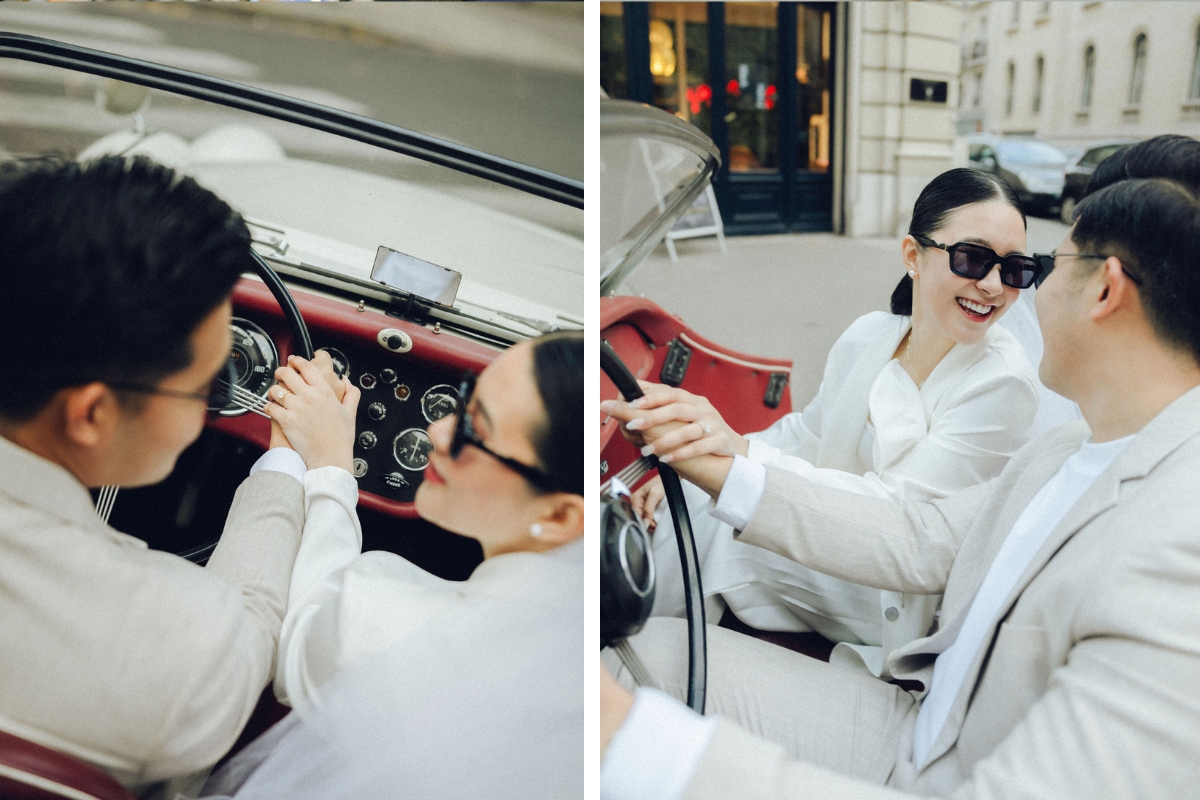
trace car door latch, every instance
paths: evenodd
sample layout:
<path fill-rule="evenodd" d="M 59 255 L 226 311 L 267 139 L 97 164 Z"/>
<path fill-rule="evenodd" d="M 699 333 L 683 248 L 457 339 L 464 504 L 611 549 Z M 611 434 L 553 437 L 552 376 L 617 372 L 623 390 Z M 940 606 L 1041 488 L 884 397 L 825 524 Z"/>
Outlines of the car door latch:
<path fill-rule="evenodd" d="M 764 405 L 772 409 L 777 408 L 780 404 L 783 392 L 788 382 L 788 373 L 782 372 L 771 372 L 763 399 Z"/>
<path fill-rule="evenodd" d="M 677 338 L 669 342 L 667 352 L 660 373 L 660 382 L 673 387 L 681 386 L 687 371 L 691 355 L 691 349 Z"/>

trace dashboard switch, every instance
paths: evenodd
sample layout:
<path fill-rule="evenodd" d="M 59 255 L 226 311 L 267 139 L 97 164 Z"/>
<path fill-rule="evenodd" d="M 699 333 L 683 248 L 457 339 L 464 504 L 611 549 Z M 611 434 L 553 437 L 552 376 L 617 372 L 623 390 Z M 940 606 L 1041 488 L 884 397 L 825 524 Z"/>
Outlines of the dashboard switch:
<path fill-rule="evenodd" d="M 370 404 L 367 409 L 367 414 L 373 421 L 379 421 L 385 418 L 387 411 L 385 406 L 382 403 L 376 402 Z"/>
<path fill-rule="evenodd" d="M 390 385 L 395 383 L 397 379 L 397 375 L 394 369 L 386 368 L 380 371 L 380 379 L 386 384 Z"/>
<path fill-rule="evenodd" d="M 369 373 L 363 373 L 359 379 L 359 385 L 364 389 L 373 389 L 376 384 L 376 380 L 375 376 Z"/>
<path fill-rule="evenodd" d="M 390 351 L 400 353 L 404 353 L 408 352 L 412 349 L 413 343 L 411 337 L 406 333 L 400 330 L 390 328 L 379 331 L 377 335 L 377 341 L 381 346 Z"/>
<path fill-rule="evenodd" d="M 371 450 L 377 443 L 377 437 L 375 433 L 371 431 L 364 431 L 358 435 L 358 443 L 361 448 L 365 450 Z"/>

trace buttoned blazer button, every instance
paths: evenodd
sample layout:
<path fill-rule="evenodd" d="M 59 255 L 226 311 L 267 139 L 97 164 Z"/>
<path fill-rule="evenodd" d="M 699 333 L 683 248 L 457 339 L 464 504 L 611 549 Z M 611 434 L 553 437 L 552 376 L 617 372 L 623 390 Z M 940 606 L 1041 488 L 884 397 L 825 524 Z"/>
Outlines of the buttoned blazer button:
<path fill-rule="evenodd" d="M 885 618 L 889 621 L 896 621 L 899 616 L 899 612 L 897 608 L 893 606 L 894 607 L 888 607 L 884 612 Z"/>

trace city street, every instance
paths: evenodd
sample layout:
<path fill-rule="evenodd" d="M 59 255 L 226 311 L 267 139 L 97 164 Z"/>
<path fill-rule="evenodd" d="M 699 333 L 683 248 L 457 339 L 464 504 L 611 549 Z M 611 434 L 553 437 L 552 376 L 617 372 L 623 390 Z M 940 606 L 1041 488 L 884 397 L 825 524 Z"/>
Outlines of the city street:
<path fill-rule="evenodd" d="M 6 4 L 0 11 L 0 29 L 46 37 L 238 81 L 367 116 L 578 179 L 583 177 L 583 13 L 557 4 L 497 7 L 450 4 L 333 4 L 99 4 Z M 99 114 L 91 97 L 50 89 L 32 65 L 0 59 L 0 149 L 19 155 L 52 146 L 70 157 L 114 127 L 113 119 Z M 455 193 L 480 199 L 581 237 L 582 216 L 544 202 L 518 208 L 507 194 L 422 165 L 397 163 L 394 175 L 425 183 L 451 184 Z M 274 130 L 288 152 L 318 158 L 321 147 Z M 324 152 L 324 160 L 350 164 L 353 154 Z M 187 128 L 208 129 L 212 119 L 197 120 Z M 164 104 L 155 102 L 146 117 L 149 124 Z"/>
<path fill-rule="evenodd" d="M 728 253 L 722 255 L 715 237 L 677 242 L 679 263 L 671 263 L 664 245 L 657 248 L 621 288 L 618 293 L 646 296 L 681 317 L 699 333 L 722 344 L 752 355 L 792 358 L 795 363 L 791 386 L 794 409 L 800 410 L 817 391 L 827 353 L 843 330 L 857 317 L 872 310 L 886 310 L 891 292 L 902 275 L 898 239 L 844 237 L 828 234 L 727 237 Z M 1069 229 L 1055 219 L 1028 217 L 1027 252 L 1050 252 L 1060 244 Z"/>

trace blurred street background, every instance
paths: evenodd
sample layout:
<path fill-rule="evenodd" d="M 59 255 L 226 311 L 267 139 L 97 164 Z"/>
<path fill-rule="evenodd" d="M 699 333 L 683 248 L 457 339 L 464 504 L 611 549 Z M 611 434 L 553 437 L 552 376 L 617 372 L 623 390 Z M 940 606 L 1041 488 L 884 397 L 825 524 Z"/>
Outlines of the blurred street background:
<path fill-rule="evenodd" d="M 583 178 L 583 7 L 578 3 L 467 4 L 143 3 L 5 3 L 0 9 L 0 30 L 40 36 L 235 80 L 370 117 L 458 143 L 579 180 Z M 0 59 L 0 150 L 19 156 L 52 147 L 70 158 L 115 127 L 113 117 L 98 111 L 91 93 L 49 82 L 28 63 Z M 531 209 L 508 209 L 582 237 L 580 215 L 544 202 Z M 455 183 L 456 176 L 413 164 L 396 164 L 393 172 L 409 180 Z M 489 188 L 462 183 L 459 194 L 490 193 Z M 503 208 L 512 193 L 491 193 L 490 202 Z M 320 145 L 284 141 L 289 153 Z M 338 153 L 325 152 L 324 159 L 338 163 Z"/>
<path fill-rule="evenodd" d="M 869 310 L 884 309 L 902 272 L 898 248 L 918 193 L 932 177 L 952 167 L 971 167 L 998 174 L 1018 191 L 1029 215 L 1027 252 L 1048 252 L 1063 242 L 1074 205 L 1097 164 L 1121 147 L 1165 132 L 1200 137 L 1200 2 L 1006 2 L 804 3 L 600 2 L 601 83 L 607 95 L 653 104 L 695 125 L 715 142 L 723 162 L 712 183 L 729 250 L 723 255 L 715 237 L 678 240 L 676 263 L 660 245 L 616 292 L 644 295 L 680 316 L 700 334 L 747 354 L 794 359 L 792 402 L 799 410 L 816 391 L 828 349 L 852 320 Z"/>

